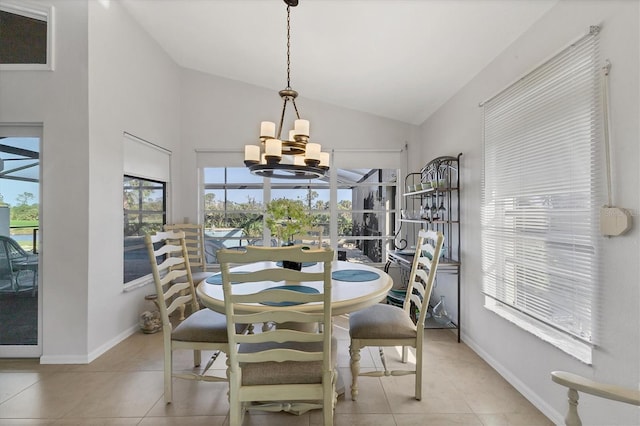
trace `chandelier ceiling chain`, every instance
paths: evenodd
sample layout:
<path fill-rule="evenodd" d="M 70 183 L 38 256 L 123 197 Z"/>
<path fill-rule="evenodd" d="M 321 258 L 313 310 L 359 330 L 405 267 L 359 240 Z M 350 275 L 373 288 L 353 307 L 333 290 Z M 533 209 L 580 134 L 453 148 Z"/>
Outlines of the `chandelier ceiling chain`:
<path fill-rule="evenodd" d="M 290 56 L 290 7 L 288 4 L 287 9 L 287 84 L 286 88 L 291 90 L 290 81 L 290 63 L 291 65 Z"/>
<path fill-rule="evenodd" d="M 251 173 L 264 177 L 274 177 L 292 179 L 309 179 L 325 177 L 329 169 L 329 152 L 321 152 L 320 144 L 309 142 L 309 121 L 301 119 L 295 100 L 299 93 L 291 88 L 291 27 L 290 8 L 297 6 L 299 0 L 283 0 L 287 5 L 287 41 L 286 45 L 287 63 L 287 87 L 278 92 L 283 101 L 283 105 L 277 131 L 273 122 L 263 121 L 260 127 L 260 145 L 245 145 L 245 165 L 250 169 Z M 292 103 L 295 112 L 294 129 L 289 131 L 288 139 L 283 139 L 282 134 L 288 101 Z"/>

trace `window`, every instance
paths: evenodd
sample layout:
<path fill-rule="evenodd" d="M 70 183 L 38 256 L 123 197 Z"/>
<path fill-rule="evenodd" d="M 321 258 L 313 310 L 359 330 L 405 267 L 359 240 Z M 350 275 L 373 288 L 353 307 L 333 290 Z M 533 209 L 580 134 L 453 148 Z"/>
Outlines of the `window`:
<path fill-rule="evenodd" d="M 53 69 L 53 8 L 33 3 L 4 1 L 0 6 L 0 34 L 2 34 L 2 43 L 0 43 L 0 69 L 7 70 L 34 70 L 39 69 L 48 70 Z"/>
<path fill-rule="evenodd" d="M 326 240 L 333 234 L 339 237 L 334 247 L 347 259 L 371 263 L 380 263 L 384 261 L 388 244 L 393 240 L 395 219 L 396 178 L 398 169 L 337 169 L 334 187 L 337 198 L 336 202 L 331 202 L 332 184 L 329 178 L 300 181 L 285 179 L 275 179 L 265 180 L 250 174 L 247 168 L 204 167 L 203 217 L 205 225 L 205 240 L 207 263 L 217 263 L 215 252 L 218 248 L 248 245 L 278 245 L 276 238 L 265 239 L 264 212 L 269 200 L 284 198 L 302 201 L 313 218 L 313 226 L 322 228 Z M 332 218 L 331 210 L 335 208 L 335 214 Z"/>
<path fill-rule="evenodd" d="M 205 234 L 205 254 L 207 263 L 218 263 L 214 253 L 219 249 L 262 244 L 263 238 L 263 214 L 265 207 L 264 198 L 263 179 L 252 175 L 246 167 L 230 168 L 204 168 L 204 194 L 203 198 Z"/>
<path fill-rule="evenodd" d="M 395 232 L 395 203 L 397 192 L 396 177 L 399 171 L 395 169 L 339 169 L 338 174 L 337 193 L 338 197 L 337 206 L 338 237 L 341 242 L 341 249 L 347 253 L 347 258 L 358 257 L 368 262 L 381 263 L 386 260 L 386 251 L 394 248 L 388 246 L 393 243 L 393 236 Z"/>
<path fill-rule="evenodd" d="M 482 208 L 482 255 L 483 287 L 487 307 L 585 362 L 590 363 L 599 269 L 597 260 L 598 244 L 598 211 L 601 204 L 598 166 L 601 127 L 600 70 L 597 34 L 589 34 L 484 104 L 484 158 Z"/>
<path fill-rule="evenodd" d="M 130 283 L 152 273 L 144 240 L 145 234 L 161 231 L 166 221 L 166 183 L 160 182 L 125 175 L 123 196 L 124 212 L 124 283 Z"/>

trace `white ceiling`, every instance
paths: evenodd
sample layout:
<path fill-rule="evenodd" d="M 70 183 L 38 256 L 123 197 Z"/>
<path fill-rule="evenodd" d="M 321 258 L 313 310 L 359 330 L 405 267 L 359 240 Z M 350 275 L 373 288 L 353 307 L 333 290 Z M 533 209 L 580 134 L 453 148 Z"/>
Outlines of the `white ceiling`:
<path fill-rule="evenodd" d="M 291 8 L 291 86 L 303 97 L 418 125 L 434 112 L 554 5 L 559 0 L 300 0 L 300 5 Z M 286 4 L 280 0 L 120 0 L 135 18 L 180 66 L 279 91 L 286 87 Z"/>

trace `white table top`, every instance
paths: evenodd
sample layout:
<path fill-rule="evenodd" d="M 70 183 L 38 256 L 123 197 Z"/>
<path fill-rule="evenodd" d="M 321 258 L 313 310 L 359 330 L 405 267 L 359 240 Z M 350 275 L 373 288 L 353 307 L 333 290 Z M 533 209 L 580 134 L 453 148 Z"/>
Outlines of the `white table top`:
<path fill-rule="evenodd" d="M 332 303 L 333 315 L 339 315 L 360 310 L 384 300 L 393 283 L 392 278 L 382 270 L 363 264 L 337 261 L 332 264 L 332 272 L 356 269 L 376 273 L 378 278 L 368 281 L 341 281 L 334 278 L 332 282 Z M 223 289 L 221 284 L 209 284 L 205 280 L 198 285 L 196 291 L 203 305 L 212 310 L 223 313 L 225 309 L 224 304 Z M 239 284 L 233 292 L 256 292 L 267 288 L 293 283 L 277 282 L 266 282 Z M 246 271 L 275 266 L 270 262 L 260 262 L 249 265 L 243 265 L 231 269 L 231 271 Z M 262 311 L 273 308 L 259 304 L 247 304 L 245 313 Z M 318 309 L 318 304 L 298 305 L 291 308 L 300 311 L 313 311 Z M 323 292 L 322 282 L 305 283 L 305 286 L 313 287 Z M 315 271 L 321 271 L 324 266 L 320 263 L 312 266 L 305 267 L 306 270 Z"/>

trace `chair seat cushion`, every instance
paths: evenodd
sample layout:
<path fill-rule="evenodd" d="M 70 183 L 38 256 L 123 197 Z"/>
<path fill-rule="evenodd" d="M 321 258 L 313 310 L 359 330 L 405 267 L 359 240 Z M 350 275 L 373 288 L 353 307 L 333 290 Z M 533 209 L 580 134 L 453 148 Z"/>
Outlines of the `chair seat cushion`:
<path fill-rule="evenodd" d="M 259 385 L 298 384 L 310 384 L 322 382 L 322 361 L 299 362 L 293 361 L 278 362 L 244 363 L 240 364 L 242 372 L 242 385 L 248 386 Z M 238 353 L 248 353 L 270 349 L 280 348 L 295 349 L 307 351 L 322 351 L 322 342 L 301 343 L 299 342 L 286 342 L 284 343 L 267 342 L 262 344 L 240 344 Z M 337 350 L 337 340 L 332 337 L 331 354 L 331 358 L 334 370 L 336 368 Z"/>
<path fill-rule="evenodd" d="M 173 329 L 172 334 L 172 340 L 179 341 L 199 342 L 222 343 L 228 342 L 227 329 L 227 324 L 225 315 L 216 312 L 209 309 L 202 309 L 193 313 Z"/>
<path fill-rule="evenodd" d="M 349 331 L 351 339 L 391 339 L 414 338 L 417 336 L 416 326 L 402 308 L 386 304 L 377 304 L 360 311 L 350 314 L 349 323 Z"/>

